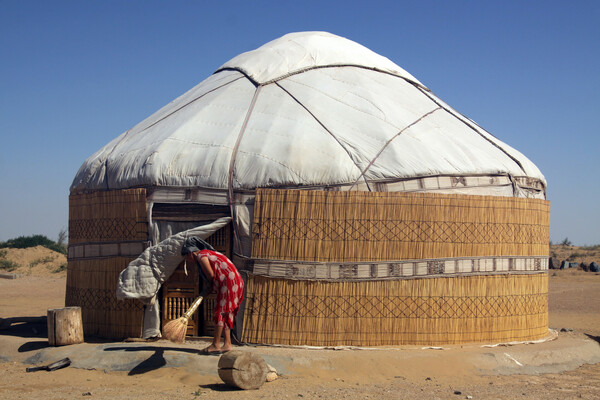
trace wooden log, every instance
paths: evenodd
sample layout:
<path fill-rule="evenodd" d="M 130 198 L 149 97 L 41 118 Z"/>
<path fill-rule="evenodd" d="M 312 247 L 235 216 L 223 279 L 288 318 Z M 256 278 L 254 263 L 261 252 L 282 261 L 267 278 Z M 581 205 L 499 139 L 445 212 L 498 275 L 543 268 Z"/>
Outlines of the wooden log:
<path fill-rule="evenodd" d="M 67 345 L 81 343 L 84 341 L 82 321 L 81 308 L 79 307 L 65 307 L 67 308 L 51 309 L 47 310 L 48 336 L 49 345 L 56 346 Z"/>
<path fill-rule="evenodd" d="M 250 389 L 259 389 L 266 380 L 268 369 L 267 365 L 263 358 L 257 354 L 244 351 L 230 351 L 221 356 L 218 365 L 218 372 L 220 377 L 225 383 L 245 390 Z"/>

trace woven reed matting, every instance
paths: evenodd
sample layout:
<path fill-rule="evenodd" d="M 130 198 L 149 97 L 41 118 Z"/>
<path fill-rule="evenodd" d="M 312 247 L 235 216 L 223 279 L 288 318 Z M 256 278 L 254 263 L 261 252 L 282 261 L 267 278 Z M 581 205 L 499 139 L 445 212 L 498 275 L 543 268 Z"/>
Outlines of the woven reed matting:
<path fill-rule="evenodd" d="M 142 241 L 148 241 L 148 235 L 146 189 L 128 189 L 127 190 L 101 191 L 91 193 L 72 195 L 69 198 L 69 244 L 97 242 Z"/>
<path fill-rule="evenodd" d="M 109 338 L 141 337 L 143 325 L 143 308 L 142 303 L 136 300 L 117 300 L 116 291 L 119 275 L 127 266 L 132 258 L 115 257 L 115 258 L 80 260 L 69 260 L 68 267 L 65 306 L 80 306 L 82 310 L 82 318 L 85 335 L 92 335 Z"/>
<path fill-rule="evenodd" d="M 248 343 L 327 346 L 350 345 L 354 346 L 423 345 L 534 340 L 544 337 L 548 331 L 547 273 L 523 275 L 469 276 L 461 277 L 382 281 L 345 282 L 302 281 L 250 276 L 248 281 L 242 340 Z"/>
<path fill-rule="evenodd" d="M 547 256 L 549 251 L 549 202 L 544 200 L 506 197 L 387 192 L 348 192 L 271 189 L 257 189 L 252 230 L 252 258 L 309 261 L 335 261 L 340 262 L 469 257 L 504 256 Z"/>

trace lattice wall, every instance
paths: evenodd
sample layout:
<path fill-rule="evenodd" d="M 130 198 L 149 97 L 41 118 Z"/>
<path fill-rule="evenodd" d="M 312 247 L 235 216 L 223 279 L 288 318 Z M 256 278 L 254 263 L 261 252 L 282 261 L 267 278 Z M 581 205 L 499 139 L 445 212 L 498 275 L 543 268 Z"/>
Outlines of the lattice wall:
<path fill-rule="evenodd" d="M 73 195 L 69 198 L 69 254 L 65 305 L 70 306 L 81 306 L 84 334 L 112 338 L 141 337 L 143 321 L 143 306 L 139 301 L 131 300 L 119 301 L 116 297 L 116 290 L 119 274 L 135 256 L 124 257 L 119 255 L 131 252 L 130 247 L 138 249 L 136 255 L 144 249 L 144 242 L 148 240 L 148 232 L 146 210 L 146 189 L 133 189 Z"/>
<path fill-rule="evenodd" d="M 247 286 L 247 295 L 242 338 L 249 343 L 327 346 L 346 345 L 371 346 L 414 344 L 419 345 L 447 344 L 473 342 L 494 342 L 532 340 L 544 337 L 548 331 L 547 273 L 537 274 L 482 276 L 466 276 L 447 278 L 429 278 L 381 281 L 346 282 L 298 281 L 251 276 Z"/>
<path fill-rule="evenodd" d="M 73 195 L 69 196 L 69 244 L 75 244 L 87 242 L 116 242 L 125 241 L 148 240 L 146 193 L 146 189 L 127 189 L 129 190 L 106 191 Z"/>
<path fill-rule="evenodd" d="M 85 335 L 91 335 L 109 338 L 141 337 L 143 321 L 143 308 L 142 303 L 136 300 L 117 300 L 116 295 L 116 290 L 119 274 L 133 259 L 120 257 L 113 258 L 80 260 L 69 260 L 68 265 L 66 296 L 65 302 L 66 306 L 80 306 L 82 310 L 82 319 Z"/>
<path fill-rule="evenodd" d="M 431 194 L 431 193 L 334 192 L 303 190 L 258 189 L 256 196 L 252 232 L 252 257 L 256 259 L 342 262 L 477 257 L 502 256 L 547 256 L 549 249 L 549 202 L 544 200 L 506 197 Z"/>

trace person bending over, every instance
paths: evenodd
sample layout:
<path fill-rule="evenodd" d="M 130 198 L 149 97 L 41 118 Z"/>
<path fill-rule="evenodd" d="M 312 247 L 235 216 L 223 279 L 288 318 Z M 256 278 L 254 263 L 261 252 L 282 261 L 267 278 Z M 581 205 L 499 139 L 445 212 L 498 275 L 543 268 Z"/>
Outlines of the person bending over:
<path fill-rule="evenodd" d="M 217 294 L 217 298 L 213 312 L 213 319 L 215 326 L 214 337 L 211 345 L 203 350 L 204 353 L 222 353 L 232 350 L 231 333 L 236 315 L 243 299 L 245 290 L 243 281 L 238 271 L 232 262 L 224 255 L 214 250 L 214 248 L 201 239 L 193 237 L 186 240 L 182 248 L 181 253 L 185 259 L 186 263 L 197 264 L 202 277 L 208 284 L 208 289 Z M 221 346 L 221 335 L 225 337 Z M 203 290 L 203 296 L 208 290 Z"/>

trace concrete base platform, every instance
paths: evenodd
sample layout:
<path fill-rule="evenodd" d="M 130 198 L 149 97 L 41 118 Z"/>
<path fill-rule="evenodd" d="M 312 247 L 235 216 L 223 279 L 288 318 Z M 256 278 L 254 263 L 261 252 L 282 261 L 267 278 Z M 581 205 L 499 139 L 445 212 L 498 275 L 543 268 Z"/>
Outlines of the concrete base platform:
<path fill-rule="evenodd" d="M 406 347 L 354 349 L 344 348 L 328 349 L 250 346 L 237 346 L 237 350 L 250 351 L 259 354 L 282 375 L 312 375 L 319 376 L 330 375 L 336 379 L 351 379 L 354 375 L 381 377 L 387 376 L 419 379 L 430 376 L 446 377 L 472 375 L 484 376 L 521 374 L 532 375 L 569 371 L 586 364 L 600 363 L 600 339 L 583 334 L 570 332 L 558 334 L 554 340 L 536 344 L 498 345 L 494 347 L 485 347 L 477 344 L 436 348 Z M 130 375 L 141 374 L 161 368 L 179 368 L 191 373 L 205 375 L 216 375 L 219 356 L 202 354 L 202 349 L 209 345 L 208 341 L 194 341 L 179 345 L 163 340 L 148 342 L 88 343 L 59 347 L 49 347 L 47 340 L 10 336 L 9 330 L 0 332 L 0 361 L 23 362 L 26 366 L 47 364 L 68 357 L 72 362 L 70 368 L 108 371 L 125 371 Z"/>

